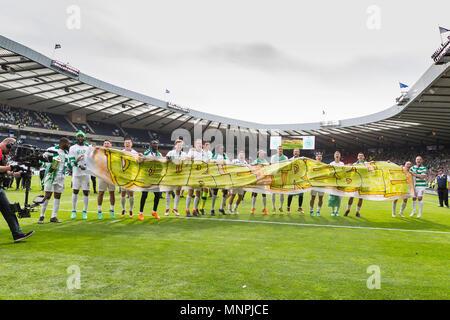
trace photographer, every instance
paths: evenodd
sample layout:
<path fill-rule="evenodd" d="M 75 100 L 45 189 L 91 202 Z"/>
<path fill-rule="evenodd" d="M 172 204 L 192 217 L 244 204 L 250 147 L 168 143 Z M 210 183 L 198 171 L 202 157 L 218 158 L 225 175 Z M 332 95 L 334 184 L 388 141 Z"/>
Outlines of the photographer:
<path fill-rule="evenodd" d="M 23 233 L 20 227 L 17 217 L 11 209 L 10 207 L 10 203 L 3 189 L 0 189 L 0 210 L 10 229 L 15 243 L 27 238 L 31 236 L 34 232 Z M 0 144 L 0 175 L 4 175 L 11 171 L 11 167 L 7 164 L 6 157 L 10 152 L 15 145 L 16 144 L 16 140 L 12 138 L 5 138 Z"/>

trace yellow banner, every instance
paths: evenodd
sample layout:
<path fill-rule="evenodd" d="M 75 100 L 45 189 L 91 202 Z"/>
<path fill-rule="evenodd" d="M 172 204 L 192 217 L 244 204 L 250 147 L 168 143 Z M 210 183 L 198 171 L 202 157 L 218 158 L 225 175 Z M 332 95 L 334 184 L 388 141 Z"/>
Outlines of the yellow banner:
<path fill-rule="evenodd" d="M 229 164 L 186 160 L 182 161 L 169 161 L 164 158 L 156 159 L 146 159 L 130 153 L 101 147 L 91 147 L 86 155 L 87 169 L 94 175 L 108 182 L 124 188 L 136 191 L 153 190 L 159 190 L 164 191 L 174 187 L 197 188 L 243 188 L 248 191 L 263 193 L 272 193 L 295 194 L 313 190 L 341 196 L 348 196 L 380 201 L 411 197 L 414 195 L 413 181 L 410 173 L 403 171 L 401 167 L 395 164 L 386 162 L 368 162 L 362 165 L 342 166 L 329 165 L 307 158 L 302 157 L 298 159 L 267 165 L 251 165 L 241 166 Z"/>

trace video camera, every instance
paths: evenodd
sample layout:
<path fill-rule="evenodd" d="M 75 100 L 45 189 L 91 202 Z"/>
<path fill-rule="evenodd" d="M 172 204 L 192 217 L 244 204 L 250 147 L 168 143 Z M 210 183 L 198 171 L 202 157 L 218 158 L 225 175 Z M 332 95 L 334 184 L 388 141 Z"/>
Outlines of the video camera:
<path fill-rule="evenodd" d="M 35 197 L 33 200 L 33 204 L 31 204 L 25 203 L 24 207 L 22 208 L 18 202 L 10 204 L 10 208 L 13 213 L 17 213 L 19 219 L 20 218 L 30 218 L 31 216 L 31 212 L 35 212 L 34 208 L 42 204 L 45 200 L 43 195 L 42 195 Z"/>
<path fill-rule="evenodd" d="M 14 146 L 10 153 L 11 159 L 14 163 L 10 165 L 13 172 L 20 172 L 23 179 L 27 179 L 27 184 L 26 186 L 24 207 L 22 208 L 19 203 L 15 203 L 11 204 L 10 209 L 17 214 L 19 218 L 26 218 L 31 217 L 31 212 L 34 212 L 36 207 L 44 202 L 44 196 L 39 196 L 35 197 L 32 204 L 28 204 L 28 198 L 30 189 L 31 177 L 32 175 L 31 168 L 39 169 L 41 165 L 41 162 L 51 162 L 53 158 L 53 154 L 46 157 L 43 155 L 48 151 L 32 145 L 22 144 Z"/>
<path fill-rule="evenodd" d="M 32 145 L 24 144 L 20 144 L 15 146 L 11 152 L 11 160 L 21 165 L 25 166 L 29 168 L 34 168 L 38 169 L 41 165 L 41 161 L 44 162 L 51 162 L 53 156 L 45 157 L 44 158 L 44 154 L 48 151 L 46 149 L 42 149 L 38 147 Z M 11 166 L 14 172 L 14 168 L 21 172 L 19 165 L 15 165 Z"/>

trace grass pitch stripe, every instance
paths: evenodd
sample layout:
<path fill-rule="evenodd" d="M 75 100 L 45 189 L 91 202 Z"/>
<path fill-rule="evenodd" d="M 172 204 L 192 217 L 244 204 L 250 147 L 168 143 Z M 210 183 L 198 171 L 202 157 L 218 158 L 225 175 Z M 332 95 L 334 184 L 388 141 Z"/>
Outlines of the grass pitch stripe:
<path fill-rule="evenodd" d="M 317 227 L 332 228 L 355 229 L 369 230 L 392 231 L 414 232 L 421 233 L 446 234 L 450 234 L 450 232 L 445 231 L 423 230 L 404 229 L 394 228 L 367 227 L 358 226 L 338 225 L 333 225 L 300 223 L 286 222 L 266 221 L 248 220 L 228 219 L 206 218 L 185 217 L 179 216 L 161 216 L 161 218 L 167 218 L 184 219 L 196 221 L 206 220 L 207 221 L 233 222 L 250 223 L 270 224 L 287 225 L 298 226 Z M 114 220 L 109 223 L 119 222 L 124 220 Z M 88 211 L 88 213 L 98 213 L 95 211 Z M 71 210 L 59 210 L 62 211 L 71 212 Z M 153 215 L 143 215 L 150 217 Z"/>
<path fill-rule="evenodd" d="M 310 224 L 298 223 L 285 222 L 267 221 L 244 220 L 230 219 L 222 219 L 206 218 L 184 217 L 173 217 L 169 216 L 163 218 L 170 218 L 187 219 L 199 221 L 203 220 L 216 221 L 231 222 L 254 223 L 270 224 L 287 225 L 299 226 L 318 227 L 333 228 L 356 229 L 370 230 L 393 231 L 416 232 L 423 233 L 446 234 L 450 234 L 450 232 L 444 231 L 422 230 L 403 229 L 393 228 L 368 227 L 355 226 L 335 225 Z"/>

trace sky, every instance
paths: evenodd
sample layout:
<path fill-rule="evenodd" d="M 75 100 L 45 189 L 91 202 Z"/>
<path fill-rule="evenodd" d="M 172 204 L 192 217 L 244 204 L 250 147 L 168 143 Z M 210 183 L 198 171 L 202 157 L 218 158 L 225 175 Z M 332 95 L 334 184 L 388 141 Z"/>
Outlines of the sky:
<path fill-rule="evenodd" d="M 338 1 L 254 0 L 191 0 L 137 1 L 74 0 L 2 1 L 0 34 L 48 56 L 70 64 L 84 73 L 115 85 L 190 108 L 223 116 L 267 124 L 299 123 L 326 120 L 338 120 L 371 114 L 391 107 L 400 94 L 399 81 L 412 86 L 433 62 L 430 57 L 440 44 L 439 24 L 450 29 L 450 1 L 377 1 L 355 0 Z M 62 48 L 54 52 L 55 43 L 61 44 Z"/>

